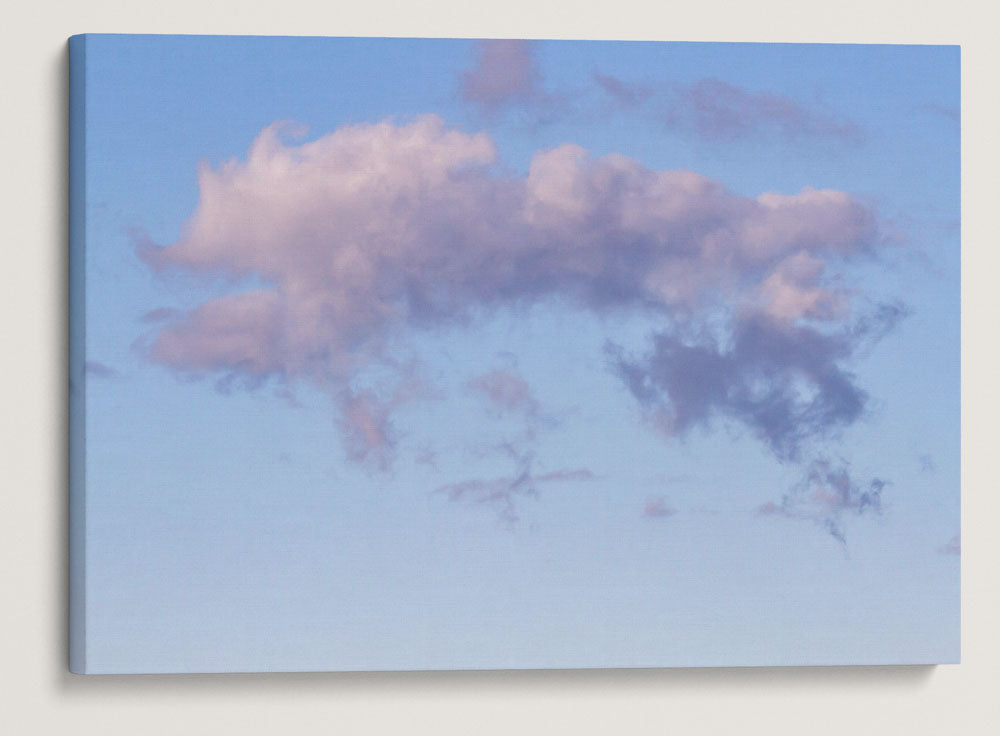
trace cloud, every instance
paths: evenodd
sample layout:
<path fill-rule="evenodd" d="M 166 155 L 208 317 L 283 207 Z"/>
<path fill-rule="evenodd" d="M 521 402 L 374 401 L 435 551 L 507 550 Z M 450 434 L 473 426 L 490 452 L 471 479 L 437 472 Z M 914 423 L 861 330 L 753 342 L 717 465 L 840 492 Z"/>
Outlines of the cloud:
<path fill-rule="evenodd" d="M 482 117 L 494 122 L 501 117 L 530 129 L 583 114 L 579 92 L 570 90 L 558 92 L 549 91 L 544 86 L 542 73 L 535 59 L 535 42 L 524 40 L 484 40 L 477 43 L 477 55 L 474 65 L 463 73 L 460 80 L 462 99 L 474 107 Z"/>
<path fill-rule="evenodd" d="M 388 470 L 392 464 L 399 438 L 391 418 L 397 408 L 414 401 L 438 397 L 437 393 L 417 375 L 417 367 L 415 362 L 395 367 L 395 380 L 389 391 L 370 389 L 355 391 L 346 386 L 336 396 L 342 440 L 348 460 L 366 464 L 383 471 Z M 416 461 L 433 464 L 433 456 L 428 458 L 421 454 Z"/>
<path fill-rule="evenodd" d="M 835 140 L 841 143 L 858 143 L 863 135 L 858 125 L 832 115 L 811 110 L 787 97 L 771 92 L 753 92 L 715 78 L 705 78 L 690 86 L 677 88 L 672 97 L 666 120 L 669 126 L 693 131 L 698 136 L 711 141 L 732 140 L 750 137 L 773 136 L 789 140 L 808 138 L 822 138 Z"/>
<path fill-rule="evenodd" d="M 339 399 L 341 413 L 340 424 L 346 452 L 349 459 L 360 462 L 373 461 L 379 469 L 386 470 L 389 466 L 397 441 L 389 420 L 390 407 L 378 400 L 374 393 L 367 391 L 357 394 L 346 392 Z"/>
<path fill-rule="evenodd" d="M 611 75 L 602 74 L 595 71 L 593 75 L 594 80 L 601 89 L 605 93 L 616 103 L 623 107 L 635 107 L 640 105 L 648 99 L 652 93 L 651 89 L 644 86 L 631 84 Z"/>
<path fill-rule="evenodd" d="M 85 372 L 88 376 L 92 376 L 97 378 L 108 379 L 118 378 L 120 375 L 118 371 L 111 367 L 97 361 L 86 361 L 85 366 Z"/>
<path fill-rule="evenodd" d="M 961 112 L 958 108 L 931 102 L 923 105 L 918 110 L 927 113 L 944 117 L 956 123 L 960 123 L 961 117 Z"/>
<path fill-rule="evenodd" d="M 532 393 L 529 385 L 517 372 L 510 370 L 495 370 L 477 377 L 469 382 L 469 386 L 484 396 L 498 409 L 505 412 L 523 412 L 529 415 L 534 415 L 538 410 L 538 403 Z"/>
<path fill-rule="evenodd" d="M 502 519 L 510 523 L 516 522 L 519 518 L 516 511 L 517 499 L 525 497 L 537 497 L 539 493 L 538 486 L 556 482 L 581 482 L 593 479 L 595 475 L 587 468 L 569 469 L 565 468 L 542 474 L 533 474 L 532 469 L 535 458 L 531 453 L 519 458 L 515 475 L 491 479 L 473 479 L 441 486 L 435 489 L 434 493 L 446 495 L 451 501 L 469 501 L 494 507 Z"/>
<path fill-rule="evenodd" d="M 750 138 L 776 138 L 788 141 L 806 139 L 823 139 L 852 144 L 859 143 L 864 135 L 856 123 L 830 113 L 813 110 L 783 95 L 765 91 L 750 91 L 716 78 L 703 78 L 690 85 L 676 85 L 662 84 L 657 87 L 634 84 L 613 76 L 595 72 L 593 76 L 595 83 L 611 102 L 621 109 L 639 108 L 652 99 L 657 99 L 660 112 L 654 113 L 672 129 L 687 132 L 709 141 L 731 141 Z"/>
<path fill-rule="evenodd" d="M 943 545 L 937 549 L 941 554 L 961 556 L 961 538 L 959 534 L 955 534 L 945 545 Z"/>
<path fill-rule="evenodd" d="M 728 341 L 687 342 L 669 329 L 657 337 L 648 363 L 622 360 L 618 367 L 635 396 L 649 406 L 671 399 L 674 428 L 684 429 L 716 409 L 747 422 L 781 453 L 788 456 L 802 429 L 849 423 L 859 415 L 865 398 L 841 365 L 862 337 L 846 337 L 844 322 L 853 293 L 827 279 L 829 266 L 865 252 L 878 241 L 874 214 L 845 191 L 807 189 L 795 194 L 764 193 L 754 198 L 731 194 L 721 183 L 689 171 L 652 170 L 621 154 L 596 158 L 572 143 L 535 153 L 525 177 L 497 170 L 495 145 L 488 135 L 449 129 L 439 117 L 425 116 L 406 123 L 354 124 L 298 146 L 283 136 L 297 133 L 281 123 L 268 127 L 255 140 L 246 158 L 198 169 L 199 202 L 176 242 L 163 246 L 139 239 L 136 250 L 153 271 L 166 275 L 176 271 L 212 277 L 202 282 L 221 293 L 151 326 L 140 348 L 149 359 L 189 376 L 234 375 L 251 384 L 273 378 L 287 384 L 304 379 L 329 391 L 345 418 L 344 430 L 374 449 L 350 451 L 353 457 L 376 457 L 393 439 L 380 406 L 393 408 L 350 388 L 352 379 L 410 330 L 457 326 L 497 309 L 555 299 L 595 313 L 630 310 L 657 317 L 667 326 L 716 323 L 727 314 L 733 329 Z M 527 401 L 511 378 L 494 375 L 481 388 L 503 404 Z M 816 400 L 796 400 L 795 386 L 804 381 Z M 770 393 L 760 391 L 758 378 L 772 374 Z"/>
<path fill-rule="evenodd" d="M 536 477 L 537 482 L 564 481 L 585 481 L 594 479 L 596 477 L 593 472 L 588 469 L 583 468 L 579 469 L 562 469 L 548 473 L 541 474 Z"/>
<path fill-rule="evenodd" d="M 142 315 L 141 321 L 149 323 L 155 323 L 167 321 L 180 315 L 178 310 L 167 307 L 161 307 L 149 311 Z"/>
<path fill-rule="evenodd" d="M 851 478 L 849 466 L 845 463 L 835 464 L 823 457 L 810 462 L 802 479 L 785 494 L 779 502 L 769 502 L 757 508 L 759 514 L 811 521 L 820 526 L 837 541 L 846 546 L 844 527 L 845 518 L 870 513 L 880 514 L 883 508 L 882 493 L 887 484 L 883 479 L 874 478 L 863 486 Z"/>
<path fill-rule="evenodd" d="M 485 40 L 478 43 L 476 65 L 462 75 L 462 94 L 464 99 L 479 106 L 484 112 L 493 113 L 507 105 L 527 102 L 539 94 L 540 74 L 536 66 L 531 42 L 526 40 Z"/>
<path fill-rule="evenodd" d="M 658 497 L 648 500 L 643 509 L 643 516 L 647 518 L 667 518 L 676 514 L 676 510 L 669 506 L 665 498 L 661 497 Z"/>
<path fill-rule="evenodd" d="M 868 397 L 842 365 L 861 344 L 857 327 L 827 333 L 811 325 L 794 323 L 766 312 L 741 312 L 734 317 L 724 344 L 710 335 L 691 342 L 668 330 L 654 335 L 652 351 L 642 359 L 628 359 L 616 345 L 607 346 L 612 364 L 655 426 L 670 436 L 682 435 L 696 425 L 706 425 L 717 415 L 745 425 L 782 460 L 798 460 L 803 442 L 853 424 L 864 412 Z"/>
<path fill-rule="evenodd" d="M 439 470 L 438 461 L 438 453 L 432 448 L 426 445 L 421 447 L 414 458 L 414 462 L 419 465 L 426 465 L 435 470 Z"/>

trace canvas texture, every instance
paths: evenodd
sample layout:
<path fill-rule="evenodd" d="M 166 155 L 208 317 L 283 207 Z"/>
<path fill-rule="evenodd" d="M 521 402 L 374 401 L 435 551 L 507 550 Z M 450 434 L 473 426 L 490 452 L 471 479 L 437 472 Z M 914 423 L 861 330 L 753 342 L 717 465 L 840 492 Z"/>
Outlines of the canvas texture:
<path fill-rule="evenodd" d="M 92 673 L 913 664 L 958 662 L 960 624 L 960 49 L 952 46 L 752 44 L 518 40 L 81 35 L 70 39 L 71 670 Z"/>

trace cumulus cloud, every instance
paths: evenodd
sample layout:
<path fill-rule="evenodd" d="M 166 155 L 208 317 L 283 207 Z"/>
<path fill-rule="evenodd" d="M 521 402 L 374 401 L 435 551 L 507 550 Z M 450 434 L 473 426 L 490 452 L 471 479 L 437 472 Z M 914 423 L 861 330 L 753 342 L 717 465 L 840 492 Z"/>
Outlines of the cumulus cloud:
<path fill-rule="evenodd" d="M 465 100 L 478 105 L 486 112 L 493 113 L 507 105 L 527 102 L 539 94 L 540 74 L 535 63 L 531 41 L 524 40 L 485 40 L 478 43 L 476 64 L 462 75 L 462 93 Z"/>
<path fill-rule="evenodd" d="M 760 514 L 812 521 L 822 527 L 827 533 L 841 544 L 846 545 L 844 523 L 847 518 L 868 513 L 880 514 L 883 508 L 882 493 L 888 482 L 875 477 L 864 485 L 857 483 L 851 476 L 849 466 L 843 462 L 836 464 L 825 458 L 820 458 L 811 462 L 802 479 L 785 494 L 779 502 L 768 502 L 757 509 Z"/>
<path fill-rule="evenodd" d="M 160 311 L 142 348 L 151 360 L 191 375 L 235 375 L 248 382 L 309 380 L 336 395 L 348 435 L 362 438 L 373 454 L 393 445 L 390 421 L 377 400 L 351 389 L 351 378 L 380 356 L 403 329 L 459 325 L 498 308 L 555 298 L 593 312 L 629 309 L 659 316 L 667 326 L 732 315 L 730 344 L 685 341 L 670 331 L 658 336 L 648 365 L 623 359 L 617 367 L 637 398 L 648 405 L 670 398 L 673 429 L 683 430 L 716 408 L 748 423 L 781 454 L 789 455 L 801 428 L 848 423 L 858 416 L 865 399 L 841 364 L 861 337 L 845 337 L 843 324 L 852 294 L 826 278 L 829 265 L 865 251 L 878 238 L 873 213 L 844 191 L 806 189 L 796 194 L 765 193 L 751 198 L 730 193 L 721 183 L 689 171 L 652 170 L 621 154 L 596 158 L 572 143 L 537 152 L 525 177 L 499 171 L 490 136 L 447 128 L 439 117 L 425 116 L 407 123 L 354 124 L 299 146 L 287 138 L 300 132 L 278 123 L 260 133 L 245 159 L 199 168 L 199 204 L 176 242 L 163 246 L 140 240 L 137 252 L 154 271 L 221 276 L 211 283 L 222 292 L 185 312 Z M 481 389 L 499 403 L 531 402 L 509 375 L 484 378 Z M 797 399 L 794 390 L 803 382 L 815 397 Z"/>

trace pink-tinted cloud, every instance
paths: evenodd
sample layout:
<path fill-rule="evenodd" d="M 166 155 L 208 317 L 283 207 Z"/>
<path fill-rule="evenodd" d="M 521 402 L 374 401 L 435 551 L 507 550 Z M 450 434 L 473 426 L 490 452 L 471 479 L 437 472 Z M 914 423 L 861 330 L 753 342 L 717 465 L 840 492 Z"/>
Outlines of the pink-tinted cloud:
<path fill-rule="evenodd" d="M 340 423 L 344 445 L 349 459 L 360 462 L 372 461 L 380 470 L 386 470 L 389 466 L 397 440 L 393 433 L 389 418 L 389 407 L 383 403 L 369 390 L 355 395 L 346 392 L 340 399 L 341 418 Z"/>
<path fill-rule="evenodd" d="M 289 126 L 273 125 L 260 134 L 245 159 L 199 169 L 200 202 L 177 242 L 163 246 L 141 241 L 138 252 L 154 271 L 224 275 L 224 284 L 250 280 L 255 288 L 220 294 L 167 321 L 154 323 L 144 349 L 150 359 L 186 374 L 239 375 L 255 382 L 274 376 L 288 383 L 306 379 L 342 397 L 352 376 L 384 352 L 386 342 L 401 334 L 399 327 L 453 326 L 492 309 L 556 298 L 591 311 L 630 308 L 690 320 L 740 314 L 733 327 L 772 324 L 772 347 L 794 347 L 791 357 L 748 358 L 780 375 L 824 365 L 823 380 L 841 394 L 853 388 L 849 375 L 833 370 L 850 349 L 798 330 L 801 319 L 821 319 L 840 326 L 852 295 L 827 279 L 828 265 L 864 251 L 877 237 L 873 213 L 845 192 L 807 189 L 792 195 L 765 193 L 753 198 L 732 194 L 721 183 L 689 171 L 657 171 L 619 154 L 596 158 L 571 143 L 536 153 L 525 177 L 498 172 L 491 137 L 447 128 L 437 116 L 426 116 L 405 124 L 387 122 L 349 126 L 299 146 L 282 138 Z M 338 400 L 349 430 L 375 448 L 391 446 L 391 435 L 375 404 Z M 512 381 L 495 375 L 481 386 L 490 399 L 512 406 L 534 401 Z"/>
<path fill-rule="evenodd" d="M 462 79 L 462 92 L 464 99 L 478 105 L 487 112 L 493 112 L 506 105 L 525 102 L 539 94 L 539 72 L 535 64 L 531 42 L 526 40 L 485 40 L 478 43 L 477 58 L 474 67 L 464 73 Z"/>
<path fill-rule="evenodd" d="M 392 421 L 392 415 L 397 408 L 414 401 L 436 397 L 436 393 L 418 376 L 415 364 L 396 366 L 397 379 L 389 392 L 370 389 L 355 391 L 346 386 L 336 396 L 340 416 L 339 421 L 342 439 L 348 459 L 382 470 L 387 470 L 391 466 L 399 438 Z M 422 461 L 433 464 L 433 456 Z"/>
<path fill-rule="evenodd" d="M 535 413 L 538 408 L 538 403 L 532 393 L 530 387 L 523 377 L 513 370 L 495 370 L 477 377 L 470 382 L 470 387 L 486 397 L 497 409 L 507 412 L 523 412 L 530 415 Z"/>
<path fill-rule="evenodd" d="M 762 281 L 759 291 L 761 310 L 776 320 L 790 323 L 803 317 L 819 320 L 833 320 L 843 317 L 847 311 L 847 300 L 845 294 L 830 291 L 821 285 L 821 277 L 825 267 L 824 261 L 806 252 L 800 252 L 781 261 L 767 278 Z"/>
<path fill-rule="evenodd" d="M 956 534 L 945 544 L 939 547 L 939 552 L 943 554 L 961 556 L 961 538 L 959 534 Z"/>
<path fill-rule="evenodd" d="M 643 509 L 643 516 L 647 518 L 667 518 L 676 514 L 676 510 L 669 505 L 664 497 L 657 497 L 648 500 Z"/>
<path fill-rule="evenodd" d="M 857 143 L 862 138 L 861 129 L 853 122 L 828 114 L 812 110 L 787 97 L 765 91 L 753 92 L 715 78 L 705 78 L 689 87 L 679 88 L 671 102 L 666 121 L 672 126 L 689 129 L 701 137 L 711 140 L 731 140 L 753 136 L 776 136 L 786 139 L 817 138 L 832 139 L 842 143 Z"/>

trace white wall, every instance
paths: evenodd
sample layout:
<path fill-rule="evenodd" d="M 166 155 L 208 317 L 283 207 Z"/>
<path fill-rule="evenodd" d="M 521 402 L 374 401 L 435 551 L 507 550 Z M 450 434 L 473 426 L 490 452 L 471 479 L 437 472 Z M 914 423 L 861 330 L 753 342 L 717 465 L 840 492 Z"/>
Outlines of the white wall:
<path fill-rule="evenodd" d="M 974 734 L 1000 731 L 998 543 L 994 530 L 1000 511 L 993 472 L 998 310 L 996 227 L 998 96 L 997 20 L 986 2 L 851 0 L 810 4 L 802 0 L 762 0 L 741 4 L 704 0 L 676 4 L 630 0 L 545 3 L 540 0 L 372 0 L 344 5 L 317 0 L 245 1 L 173 0 L 143 6 L 131 2 L 42 0 L 6 7 L 0 104 L 3 236 L 0 240 L 0 351 L 2 496 L 0 574 L 5 605 L 0 608 L 0 729 L 13 734 L 296 733 L 313 730 L 335 733 L 533 733 L 546 731 L 596 733 L 832 733 Z M 963 45 L 964 112 L 964 296 L 963 665 L 935 668 L 883 668 L 202 676 L 76 678 L 65 671 L 65 463 L 66 257 L 65 38 L 77 32 L 243 33 L 303 35 L 374 35 L 863 42 L 959 43 Z"/>

